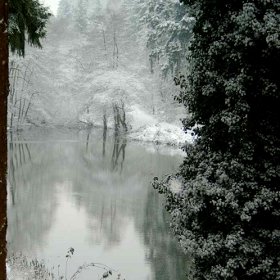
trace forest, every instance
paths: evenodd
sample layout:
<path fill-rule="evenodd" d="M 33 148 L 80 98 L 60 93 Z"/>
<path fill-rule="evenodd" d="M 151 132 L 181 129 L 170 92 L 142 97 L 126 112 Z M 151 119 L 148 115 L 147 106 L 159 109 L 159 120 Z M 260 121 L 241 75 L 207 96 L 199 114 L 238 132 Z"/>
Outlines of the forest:
<path fill-rule="evenodd" d="M 56 10 L 50 10 L 47 0 L 0 0 L 0 136 L 1 140 L 0 181 L 1 216 L 0 279 L 75 280 L 103 279 L 166 280 L 280 280 L 280 192 L 279 188 L 280 160 L 280 83 L 278 67 L 280 63 L 280 6 L 277 1 L 257 0 L 218 1 L 196 0 L 58 0 Z"/>

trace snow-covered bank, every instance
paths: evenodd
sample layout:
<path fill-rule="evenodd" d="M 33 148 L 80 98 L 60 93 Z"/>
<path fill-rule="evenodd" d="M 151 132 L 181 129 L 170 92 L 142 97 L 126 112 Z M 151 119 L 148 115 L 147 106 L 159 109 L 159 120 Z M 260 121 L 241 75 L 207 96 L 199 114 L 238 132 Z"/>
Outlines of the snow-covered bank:
<path fill-rule="evenodd" d="M 127 106 L 126 118 L 128 130 L 128 138 L 134 140 L 144 142 L 151 142 L 157 144 L 163 144 L 171 146 L 182 147 L 186 143 L 193 143 L 194 139 L 193 132 L 190 130 L 184 132 L 181 125 L 179 121 L 175 122 L 170 122 L 166 121 L 166 115 L 161 120 L 159 114 L 154 115 L 148 110 L 142 106 L 138 104 L 133 104 Z M 102 113 L 101 111 L 98 115 L 98 110 L 91 110 L 80 119 L 85 124 L 101 127 L 103 126 Z M 114 128 L 114 116 L 107 111 L 107 126 L 110 128 Z"/>
<path fill-rule="evenodd" d="M 27 70 L 30 83 L 23 82 L 16 76 L 11 75 L 11 81 L 16 103 L 9 103 L 9 126 L 11 130 L 25 130 L 31 127 L 85 129 L 105 126 L 114 129 L 115 126 L 120 124 L 128 134 L 128 139 L 144 142 L 180 147 L 187 143 L 193 143 L 193 137 L 190 130 L 186 134 L 181 128 L 180 119 L 185 118 L 187 113 L 184 106 L 180 105 L 174 98 L 179 92 L 172 79 L 164 79 L 159 75 L 151 72 L 150 65 L 146 51 L 146 46 L 131 37 L 135 33 L 133 25 L 120 24 L 118 32 L 118 43 L 119 55 L 117 59 L 110 56 L 114 48 L 114 40 L 111 36 L 113 30 L 110 21 L 107 22 L 106 37 L 106 48 L 104 48 L 104 33 L 95 26 L 92 26 L 88 33 L 82 33 L 68 25 L 61 34 L 60 21 L 55 19 L 50 24 L 43 50 L 27 48 L 24 60 L 12 56 L 13 65 L 19 68 L 22 76 Z M 16 106 L 20 102 L 21 106 Z"/>
<path fill-rule="evenodd" d="M 16 255 L 14 255 L 7 260 L 6 266 L 7 276 L 7 280 L 29 280 L 38 279 L 50 280 L 55 279 L 54 274 L 48 271 L 43 262 L 39 262 L 37 259 L 31 260 L 30 260 L 26 257 L 20 254 Z"/>
<path fill-rule="evenodd" d="M 118 106 L 121 115 L 125 115 L 125 119 L 128 131 L 133 131 L 130 139 L 174 145 L 180 145 L 187 141 L 191 140 L 188 134 L 184 135 L 180 128 L 179 119 L 184 118 L 186 114 L 185 108 L 174 100 L 174 96 L 180 92 L 175 86 L 172 79 L 164 79 L 155 73 L 151 74 L 148 58 L 145 50 L 146 46 L 130 38 L 129 26 L 123 25 L 119 26 L 118 41 L 119 56 L 117 67 L 109 53 L 113 52 L 113 40 L 110 36 L 112 27 L 108 22 L 107 39 L 107 51 L 105 51 L 103 33 L 94 25 L 89 33 L 83 34 L 68 26 L 62 36 L 58 21 L 53 20 L 49 27 L 48 36 L 44 42 L 43 51 L 27 47 L 25 59 L 11 57 L 14 67 L 19 69 L 20 78 L 12 71 L 11 76 L 11 83 L 15 98 L 9 104 L 9 127 L 22 130 L 27 125 L 32 125 L 40 127 L 62 126 L 71 127 L 98 127 L 103 126 L 105 117 L 109 129 L 114 127 L 115 110 Z M 28 83 L 21 77 L 27 72 Z"/>
<path fill-rule="evenodd" d="M 183 130 L 180 126 L 164 122 L 157 122 L 153 119 L 151 119 L 151 124 L 147 123 L 141 126 L 136 129 L 131 129 L 126 133 L 120 132 L 120 135 L 126 135 L 129 140 L 142 142 L 145 146 L 145 143 L 150 144 L 155 144 L 155 146 L 162 145 L 168 146 L 173 149 L 178 148 L 184 155 L 184 152 L 180 149 L 186 144 L 193 144 L 195 137 L 192 130 L 185 132 Z M 98 130 L 103 129 L 102 124 L 97 124 L 93 125 L 83 122 L 74 124 L 68 125 L 59 126 L 61 125 L 47 125 L 42 126 L 26 125 L 21 127 L 16 130 L 8 127 L 8 131 L 27 131 L 39 129 L 39 130 L 44 129 L 46 132 L 53 129 L 58 129 L 62 131 L 66 129 L 81 131 L 85 130 L 94 129 Z M 107 128 L 113 133 L 114 128 L 111 123 Z"/>
<path fill-rule="evenodd" d="M 181 147 L 186 143 L 193 143 L 194 137 L 191 131 L 184 132 L 180 127 L 170 123 L 162 122 L 163 123 L 158 123 L 144 126 L 139 128 L 138 130 L 133 132 L 129 134 L 129 138 L 135 140 L 147 142 L 153 142 L 157 144 L 164 144 L 168 145 Z"/>

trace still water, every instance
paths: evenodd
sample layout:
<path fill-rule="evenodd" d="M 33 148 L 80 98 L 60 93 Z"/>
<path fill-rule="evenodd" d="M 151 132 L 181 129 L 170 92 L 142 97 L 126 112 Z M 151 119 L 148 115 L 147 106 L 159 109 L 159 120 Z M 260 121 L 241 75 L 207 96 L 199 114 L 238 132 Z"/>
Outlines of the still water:
<path fill-rule="evenodd" d="M 168 216 L 163 207 L 163 198 L 151 187 L 150 182 L 154 176 L 161 176 L 174 171 L 182 161 L 182 155 L 176 150 L 133 142 L 96 129 L 83 131 L 69 130 L 44 130 L 34 129 L 24 132 L 11 134 L 9 138 L 8 185 L 9 190 L 8 203 L 8 248 L 9 254 L 20 252 L 31 259 L 43 260 L 47 267 L 58 274 L 58 268 L 65 277 L 66 252 L 71 246 L 76 250 L 66 266 L 68 279 L 82 264 L 94 262 L 105 264 L 121 273 L 126 280 L 183 280 L 188 267 L 188 259 L 182 253 L 168 226 Z M 100 279 L 101 272 L 96 269 L 89 269 L 82 272 L 78 279 L 85 280 Z"/>

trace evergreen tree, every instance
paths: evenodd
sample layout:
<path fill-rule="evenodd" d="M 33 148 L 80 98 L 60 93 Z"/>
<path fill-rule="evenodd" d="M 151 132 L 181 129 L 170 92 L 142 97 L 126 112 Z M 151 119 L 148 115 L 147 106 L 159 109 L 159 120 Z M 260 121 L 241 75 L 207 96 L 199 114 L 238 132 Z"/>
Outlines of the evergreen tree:
<path fill-rule="evenodd" d="M 87 29 L 88 23 L 87 10 L 88 4 L 88 0 L 79 0 L 76 9 L 76 24 L 77 28 L 80 32 L 85 33 Z"/>
<path fill-rule="evenodd" d="M 97 21 L 101 21 L 103 16 L 102 8 L 100 0 L 96 0 L 94 10 L 94 18 L 98 19 L 97 20 Z"/>
<path fill-rule="evenodd" d="M 9 26 L 8 30 L 9 36 L 9 44 L 12 52 L 16 52 L 20 55 L 24 56 L 25 52 L 25 43 L 26 41 L 31 45 L 42 48 L 41 47 L 40 39 L 45 37 L 46 33 L 46 25 L 48 20 L 51 15 L 48 10 L 49 9 L 45 7 L 37 0 L 20 0 L 16 1 L 9 1 Z"/>
<path fill-rule="evenodd" d="M 191 37 L 191 33 L 193 22 L 193 18 L 189 17 L 187 11 L 186 7 L 181 5 L 177 2 L 170 0 L 165 1 L 150 0 L 138 1 L 138 7 L 136 7 L 136 12 L 138 16 L 140 24 L 147 29 L 146 43 L 149 53 L 150 67 L 152 74 L 157 66 L 164 77 L 177 75 L 179 71 L 183 70 L 185 65 L 181 63 L 185 58 L 188 45 Z"/>
<path fill-rule="evenodd" d="M 73 15 L 73 9 L 68 0 L 60 0 L 58 7 L 58 11 L 57 14 L 60 19 L 67 20 L 71 19 Z"/>
<path fill-rule="evenodd" d="M 278 67 L 280 62 L 280 20 L 279 16 L 280 8 L 279 2 L 262 0 L 234 1 L 183 0 L 196 20 L 193 30 L 194 39 L 191 45 L 189 61 L 191 69 L 187 80 L 180 76 L 181 94 L 178 99 L 188 107 L 191 116 L 183 121 L 186 129 L 196 124 L 197 141 L 193 147 L 186 147 L 187 155 L 178 175 L 183 179 L 183 187 L 181 192 L 174 194 L 163 184 L 159 184 L 160 190 L 166 192 L 167 200 L 167 209 L 171 212 L 173 229 L 185 251 L 193 255 L 195 266 L 194 279 L 217 280 L 221 279 L 264 280 L 280 280 L 280 213 L 279 167 L 280 149 L 280 97 L 279 93 L 280 83 Z"/>

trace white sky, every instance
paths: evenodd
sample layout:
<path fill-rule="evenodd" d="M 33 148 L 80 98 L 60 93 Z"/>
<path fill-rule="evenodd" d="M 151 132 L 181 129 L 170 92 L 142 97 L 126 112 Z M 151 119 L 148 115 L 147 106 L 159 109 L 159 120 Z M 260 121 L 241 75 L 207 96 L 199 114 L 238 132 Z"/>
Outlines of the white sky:
<path fill-rule="evenodd" d="M 41 0 L 42 3 L 46 6 L 50 7 L 51 11 L 54 15 L 56 15 L 58 6 L 59 0 Z"/>

